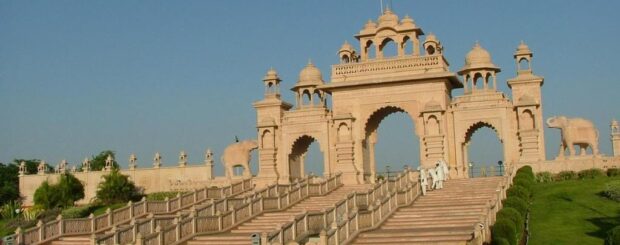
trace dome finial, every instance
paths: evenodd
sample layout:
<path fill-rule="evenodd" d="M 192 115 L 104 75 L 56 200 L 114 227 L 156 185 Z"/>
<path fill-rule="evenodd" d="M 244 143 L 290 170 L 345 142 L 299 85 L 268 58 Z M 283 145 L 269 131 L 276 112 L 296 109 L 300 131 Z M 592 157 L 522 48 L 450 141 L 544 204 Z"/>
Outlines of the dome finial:
<path fill-rule="evenodd" d="M 313 66 L 313 64 L 311 58 L 309 58 L 308 61 L 307 66 Z"/>

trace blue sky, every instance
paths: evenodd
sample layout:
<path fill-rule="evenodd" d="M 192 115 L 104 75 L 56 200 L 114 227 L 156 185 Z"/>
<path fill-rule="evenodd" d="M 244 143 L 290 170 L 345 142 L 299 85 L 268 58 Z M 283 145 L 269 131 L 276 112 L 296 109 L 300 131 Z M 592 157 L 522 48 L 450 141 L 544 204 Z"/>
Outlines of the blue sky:
<path fill-rule="evenodd" d="M 268 68 L 275 67 L 283 79 L 282 90 L 287 101 L 293 101 L 289 88 L 293 86 L 299 72 L 310 58 L 322 70 L 324 79 L 329 80 L 330 65 L 338 62 L 336 52 L 345 40 L 357 46 L 354 36 L 368 19 L 376 19 L 380 13 L 379 0 L 306 1 L 0 1 L 0 162 L 8 162 L 15 158 L 40 158 L 54 165 L 64 158 L 73 164 L 106 148 L 116 151 L 120 162 L 125 166 L 130 153 L 137 153 L 139 166 L 150 166 L 155 151 L 161 152 L 166 166 L 177 163 L 179 151 L 186 150 L 191 162 L 202 162 L 204 150 L 209 147 L 217 154 L 236 137 L 255 138 L 255 115 L 251 103 L 262 98 L 262 78 Z M 543 89 L 544 116 L 561 115 L 586 117 L 599 127 L 601 150 L 610 155 L 609 122 L 613 117 L 620 118 L 619 80 L 616 75 L 620 62 L 620 21 L 618 1 L 408 1 L 393 1 L 391 6 L 399 16 L 410 15 L 425 32 L 436 34 L 443 44 L 453 72 L 462 67 L 465 55 L 477 40 L 493 55 L 494 62 L 503 69 L 498 78 L 499 89 L 509 93 L 505 81 L 516 74 L 512 53 L 521 39 L 534 51 L 533 70 L 546 79 Z M 378 162 L 395 166 L 417 162 L 418 140 L 411 135 L 413 123 L 403 115 L 393 114 L 379 128 Z M 471 157 L 476 162 L 495 162 L 502 156 L 492 130 L 482 130 L 474 136 Z M 559 130 L 545 129 L 548 159 L 557 155 Z"/>

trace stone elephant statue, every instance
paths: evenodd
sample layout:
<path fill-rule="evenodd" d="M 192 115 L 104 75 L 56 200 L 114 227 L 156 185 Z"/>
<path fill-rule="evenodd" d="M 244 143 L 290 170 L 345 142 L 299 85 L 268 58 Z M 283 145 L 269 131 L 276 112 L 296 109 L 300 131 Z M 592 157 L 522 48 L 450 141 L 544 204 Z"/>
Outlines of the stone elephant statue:
<path fill-rule="evenodd" d="M 575 156 L 575 150 L 574 145 L 578 145 L 580 148 L 580 155 L 585 155 L 588 146 L 592 148 L 593 155 L 599 155 L 598 138 L 599 135 L 597 130 L 591 121 L 581 118 L 569 118 L 562 116 L 548 118 L 546 122 L 548 127 L 553 128 L 559 128 L 561 131 L 561 139 L 560 150 L 557 158 L 562 158 L 567 147 L 568 148 L 571 156 Z"/>
<path fill-rule="evenodd" d="M 222 163 L 225 169 L 225 173 L 228 178 L 231 178 L 233 175 L 233 168 L 236 166 L 240 166 L 244 167 L 243 174 L 244 177 L 251 177 L 249 163 L 251 159 L 251 151 L 258 148 L 258 143 L 254 140 L 246 140 L 237 142 L 226 147 L 223 154 L 221 158 Z"/>

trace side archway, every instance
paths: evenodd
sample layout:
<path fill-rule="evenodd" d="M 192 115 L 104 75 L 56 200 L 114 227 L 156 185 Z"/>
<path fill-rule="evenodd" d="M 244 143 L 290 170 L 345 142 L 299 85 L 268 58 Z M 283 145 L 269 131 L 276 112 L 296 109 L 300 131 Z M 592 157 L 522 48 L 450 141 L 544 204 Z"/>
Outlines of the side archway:
<path fill-rule="evenodd" d="M 307 135 L 302 135 L 295 140 L 288 155 L 288 168 L 290 181 L 303 178 L 308 174 L 309 170 L 315 174 L 322 176 L 325 168 L 324 161 L 306 162 L 310 148 L 314 148 L 312 153 L 315 158 L 319 154 L 322 159 L 323 154 L 320 148 L 319 142 L 315 137 Z M 316 142 L 316 144 L 312 144 Z"/>

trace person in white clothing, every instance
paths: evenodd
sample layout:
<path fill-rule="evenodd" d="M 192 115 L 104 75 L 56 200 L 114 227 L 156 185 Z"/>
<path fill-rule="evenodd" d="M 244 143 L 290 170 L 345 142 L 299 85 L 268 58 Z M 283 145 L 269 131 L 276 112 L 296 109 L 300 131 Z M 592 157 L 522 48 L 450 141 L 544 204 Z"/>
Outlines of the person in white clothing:
<path fill-rule="evenodd" d="M 442 189 L 443 187 L 443 181 L 445 176 L 444 171 L 443 165 L 442 167 L 439 162 L 436 165 L 435 171 L 437 176 L 437 178 L 438 180 L 435 188 L 438 189 Z"/>
<path fill-rule="evenodd" d="M 438 182 L 439 180 L 435 169 L 429 167 L 428 172 L 432 178 L 432 184 L 430 189 L 432 190 L 437 189 Z"/>
<path fill-rule="evenodd" d="M 426 191 L 428 186 L 427 176 L 426 171 L 422 168 L 418 167 L 418 169 L 420 172 L 420 183 L 422 191 L 422 195 L 426 195 Z"/>
<path fill-rule="evenodd" d="M 440 160 L 440 164 L 443 168 L 444 172 L 444 180 L 450 179 L 449 178 L 449 169 L 448 164 L 444 161 L 446 160 L 442 159 Z"/>

